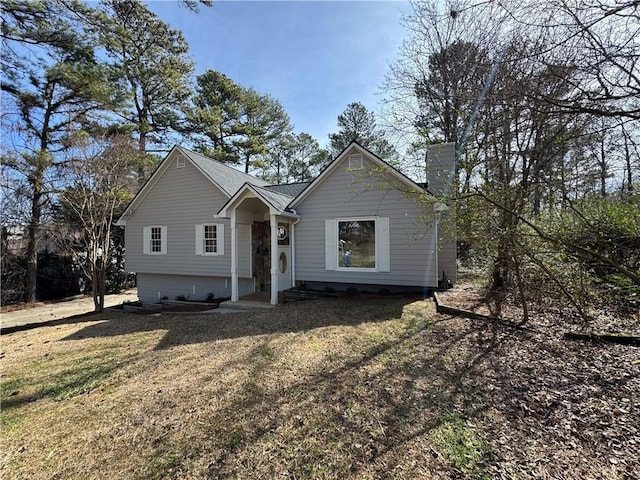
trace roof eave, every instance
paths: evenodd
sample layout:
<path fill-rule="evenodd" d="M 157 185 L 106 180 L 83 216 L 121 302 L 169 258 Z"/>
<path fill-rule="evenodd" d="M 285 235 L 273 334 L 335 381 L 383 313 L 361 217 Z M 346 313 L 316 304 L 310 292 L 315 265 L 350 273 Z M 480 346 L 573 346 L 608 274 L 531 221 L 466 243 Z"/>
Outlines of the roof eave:
<path fill-rule="evenodd" d="M 246 181 L 238 190 L 221 208 L 214 216 L 216 218 L 229 218 L 228 211 L 246 191 L 250 191 L 266 205 L 269 209 L 270 215 L 289 216 L 293 218 L 299 218 L 298 215 L 291 212 L 287 212 L 286 209 L 281 210 L 277 207 L 263 195 L 259 191 L 257 187 Z"/>
<path fill-rule="evenodd" d="M 146 196 L 159 177 L 159 172 L 165 170 L 169 158 L 179 147 L 178 145 L 174 145 L 170 151 L 158 165 L 133 198 L 129 203 L 122 214 L 116 222 L 116 226 L 120 224 L 122 226 L 126 225 L 126 219 L 132 214 L 135 209 Z M 123 218 L 125 223 L 121 224 Z"/>

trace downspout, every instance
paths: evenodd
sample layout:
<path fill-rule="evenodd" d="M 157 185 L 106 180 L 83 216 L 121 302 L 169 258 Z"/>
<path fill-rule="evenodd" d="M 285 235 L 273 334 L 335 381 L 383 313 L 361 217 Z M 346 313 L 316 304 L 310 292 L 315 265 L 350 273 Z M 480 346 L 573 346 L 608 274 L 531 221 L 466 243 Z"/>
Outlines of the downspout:
<path fill-rule="evenodd" d="M 301 218 L 297 218 L 291 225 L 291 257 L 290 261 L 291 265 L 291 273 L 292 287 L 295 288 L 296 286 L 296 276 L 295 271 L 296 273 L 295 266 L 296 268 L 295 260 L 296 256 L 295 245 L 295 226 L 300 222 Z M 293 211 L 297 214 L 297 212 Z"/>
<path fill-rule="evenodd" d="M 238 284 L 238 276 L 237 265 L 238 261 L 237 254 L 237 236 L 236 213 L 235 208 L 231 214 L 231 291 L 231 301 L 236 303 L 239 299 Z"/>
<path fill-rule="evenodd" d="M 278 249 L 277 230 L 277 217 L 274 213 L 270 215 L 271 245 L 271 302 L 270 300 L 271 305 L 277 305 L 278 301 L 278 262 L 277 253 Z"/>

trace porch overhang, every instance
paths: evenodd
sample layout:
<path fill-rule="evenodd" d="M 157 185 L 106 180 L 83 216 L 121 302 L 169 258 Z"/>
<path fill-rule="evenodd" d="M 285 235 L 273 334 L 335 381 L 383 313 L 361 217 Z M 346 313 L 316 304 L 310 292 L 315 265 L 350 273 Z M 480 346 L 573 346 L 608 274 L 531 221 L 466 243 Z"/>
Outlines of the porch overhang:
<path fill-rule="evenodd" d="M 293 198 L 291 196 L 269 190 L 265 188 L 253 185 L 249 183 L 245 183 L 223 206 L 214 216 L 218 218 L 232 218 L 232 212 L 236 210 L 242 203 L 245 199 L 257 198 L 269 211 L 269 215 L 276 215 L 296 219 L 300 216 L 288 209 L 287 206 Z"/>
<path fill-rule="evenodd" d="M 273 306 L 278 303 L 278 221 L 296 220 L 300 218 L 296 212 L 288 210 L 287 205 L 293 200 L 290 196 L 248 183 L 245 183 L 222 207 L 215 216 L 219 218 L 229 218 L 231 225 L 231 285 L 232 289 L 231 302 L 239 301 L 238 283 L 239 279 L 238 269 L 239 261 L 239 240 L 238 225 L 256 221 L 256 216 L 263 221 L 269 220 L 270 234 L 270 266 L 271 288 L 270 302 Z"/>

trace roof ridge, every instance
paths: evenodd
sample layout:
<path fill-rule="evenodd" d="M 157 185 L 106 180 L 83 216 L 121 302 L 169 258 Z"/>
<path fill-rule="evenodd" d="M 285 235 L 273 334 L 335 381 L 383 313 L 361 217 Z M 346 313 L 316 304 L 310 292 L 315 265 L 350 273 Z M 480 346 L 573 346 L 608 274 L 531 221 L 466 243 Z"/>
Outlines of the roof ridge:
<path fill-rule="evenodd" d="M 237 169 L 218 160 L 210 157 L 198 152 L 196 152 L 180 145 L 176 145 L 176 147 L 189 155 L 194 155 L 203 159 L 207 161 L 214 162 L 218 165 L 223 167 L 229 171 L 231 171 L 235 174 L 265 183 L 267 185 L 272 185 L 267 182 L 255 176 Z"/>
<path fill-rule="evenodd" d="M 300 181 L 287 183 L 269 184 L 269 186 L 274 187 L 280 186 L 297 185 L 295 184 L 310 183 L 311 181 L 312 180 L 309 180 L 305 181 Z"/>
<path fill-rule="evenodd" d="M 294 198 L 294 197 L 285 193 L 273 190 L 268 188 L 275 185 L 268 185 L 262 186 L 251 184 L 250 185 L 252 186 L 259 189 L 264 190 L 272 194 L 282 195 L 287 197 Z"/>

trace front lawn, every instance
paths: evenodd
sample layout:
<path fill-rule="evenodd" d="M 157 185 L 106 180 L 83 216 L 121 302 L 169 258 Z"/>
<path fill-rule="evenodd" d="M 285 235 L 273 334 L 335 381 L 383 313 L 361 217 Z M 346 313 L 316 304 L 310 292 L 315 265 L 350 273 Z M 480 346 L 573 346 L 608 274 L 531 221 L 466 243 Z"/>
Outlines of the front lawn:
<path fill-rule="evenodd" d="M 548 330 L 525 331 L 436 314 L 431 300 L 389 296 L 317 300 L 282 305 L 274 310 L 221 315 L 181 315 L 141 316 L 110 311 L 65 323 L 2 336 L 2 459 L 0 478 L 141 478 L 196 479 L 200 478 L 397 479 L 499 478 L 634 479 L 640 469 L 639 407 L 640 365 L 638 350 L 628 346 L 567 342 Z"/>

